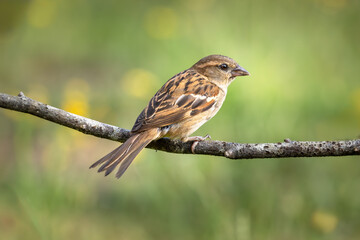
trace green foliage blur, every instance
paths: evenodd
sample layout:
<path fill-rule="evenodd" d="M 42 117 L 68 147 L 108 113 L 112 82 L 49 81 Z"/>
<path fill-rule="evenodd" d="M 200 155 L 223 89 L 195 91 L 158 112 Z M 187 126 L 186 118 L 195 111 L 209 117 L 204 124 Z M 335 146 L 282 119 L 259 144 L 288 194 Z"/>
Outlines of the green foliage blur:
<path fill-rule="evenodd" d="M 17 95 L 21 90 L 30 98 L 97 120 L 130 129 L 137 116 L 152 96 L 170 77 L 187 68 L 206 55 L 221 54 L 232 57 L 251 73 L 250 77 L 239 78 L 230 86 L 227 99 L 216 117 L 202 127 L 196 135 L 210 134 L 213 139 L 246 143 L 259 142 L 280 142 L 287 138 L 294 140 L 338 140 L 358 138 L 360 133 L 360 2 L 355 0 L 268 1 L 264 0 L 222 1 L 209 0 L 160 1 L 32 0 L 0 0 L 0 92 Z M 360 239 L 360 157 L 277 159 L 265 159 L 234 161 L 219 157 L 173 154 L 145 149 L 120 180 L 116 180 L 113 174 L 105 178 L 89 167 L 95 161 L 116 147 L 118 143 L 85 135 L 59 125 L 25 114 L 0 109 L 0 239 L 205 239 L 292 239 Z"/>

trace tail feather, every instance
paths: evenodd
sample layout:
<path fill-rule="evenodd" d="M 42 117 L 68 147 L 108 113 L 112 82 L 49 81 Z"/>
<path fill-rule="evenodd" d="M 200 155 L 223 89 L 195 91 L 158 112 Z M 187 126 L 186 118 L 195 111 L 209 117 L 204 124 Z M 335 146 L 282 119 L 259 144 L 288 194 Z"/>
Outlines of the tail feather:
<path fill-rule="evenodd" d="M 120 178 L 122 176 L 133 160 L 139 153 L 142 149 L 148 145 L 152 140 L 158 137 L 158 133 L 156 129 L 151 129 L 151 130 L 139 133 L 130 137 L 127 141 L 117 148 L 90 166 L 90 168 L 93 168 L 101 164 L 102 164 L 98 171 L 99 172 L 105 171 L 105 177 L 109 174 L 121 163 L 120 167 L 116 175 L 117 178 Z"/>
<path fill-rule="evenodd" d="M 120 146 L 118 147 L 105 156 L 101 158 L 101 159 L 97 161 L 88 168 L 93 168 L 99 165 L 109 159 L 109 157 L 113 156 L 120 148 L 122 146 Z"/>
<path fill-rule="evenodd" d="M 126 159 L 124 159 L 120 166 L 120 167 L 117 173 L 116 172 L 116 177 L 119 178 L 122 176 L 132 162 L 134 158 L 138 155 L 141 150 L 149 144 L 152 140 L 153 139 L 149 139 L 144 142 L 136 149 L 127 156 Z"/>
<path fill-rule="evenodd" d="M 116 149 L 119 149 L 112 155 L 104 161 L 106 161 L 98 170 L 98 172 L 104 171 L 110 169 L 114 169 L 119 162 L 120 159 L 122 159 L 122 156 L 126 155 L 129 151 L 132 146 L 134 146 L 135 141 L 137 140 L 140 134 L 130 137 L 126 142 L 125 142 L 120 146 Z M 109 172 L 105 175 L 107 175 L 111 172 Z"/>
<path fill-rule="evenodd" d="M 104 170 L 101 170 L 104 171 L 105 171 L 105 176 L 109 175 L 117 166 L 120 162 L 120 159 L 117 160 L 117 161 L 113 163 L 110 167 Z M 98 172 L 101 172 L 100 170 L 100 168 Z"/>
<path fill-rule="evenodd" d="M 100 169 L 99 167 L 98 172 L 100 172 L 108 168 L 109 167 L 111 166 L 108 166 L 112 164 L 115 159 L 116 161 L 116 157 L 121 157 L 121 155 L 118 155 L 122 153 L 122 148 L 120 147 L 122 146 L 118 147 L 116 152 L 114 154 L 103 160 L 104 164 L 100 166 Z M 110 159 L 113 159 L 111 162 Z"/>

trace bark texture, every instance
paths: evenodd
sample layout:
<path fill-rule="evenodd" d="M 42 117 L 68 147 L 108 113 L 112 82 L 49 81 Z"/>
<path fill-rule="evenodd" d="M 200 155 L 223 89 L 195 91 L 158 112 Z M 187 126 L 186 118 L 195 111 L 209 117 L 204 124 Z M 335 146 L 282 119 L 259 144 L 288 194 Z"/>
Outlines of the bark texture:
<path fill-rule="evenodd" d="M 193 148 L 194 152 L 192 152 L 192 142 L 182 142 L 178 140 L 173 140 L 166 138 L 151 142 L 147 147 L 148 148 L 174 153 L 191 154 L 199 154 L 221 156 L 232 159 L 270 158 L 305 157 L 334 156 L 360 155 L 360 139 L 337 141 L 292 141 L 286 138 L 284 142 L 274 143 L 238 143 L 219 141 L 208 141 L 198 142 Z M 21 91 L 18 96 L 14 96 L 2 93 L 0 93 L 0 107 L 16 111 L 27 113 L 79 131 L 86 134 L 121 142 L 126 141 L 130 135 L 130 131 L 74 114 L 65 111 L 26 97 Z"/>

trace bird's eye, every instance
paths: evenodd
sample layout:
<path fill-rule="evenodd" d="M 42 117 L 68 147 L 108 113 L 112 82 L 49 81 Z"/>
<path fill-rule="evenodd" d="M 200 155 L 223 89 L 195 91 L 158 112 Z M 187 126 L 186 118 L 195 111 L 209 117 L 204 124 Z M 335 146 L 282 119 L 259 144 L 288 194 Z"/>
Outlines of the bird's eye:
<path fill-rule="evenodd" d="M 222 70 L 227 70 L 228 69 L 228 65 L 226 63 L 222 63 L 224 64 L 219 65 L 219 68 Z"/>

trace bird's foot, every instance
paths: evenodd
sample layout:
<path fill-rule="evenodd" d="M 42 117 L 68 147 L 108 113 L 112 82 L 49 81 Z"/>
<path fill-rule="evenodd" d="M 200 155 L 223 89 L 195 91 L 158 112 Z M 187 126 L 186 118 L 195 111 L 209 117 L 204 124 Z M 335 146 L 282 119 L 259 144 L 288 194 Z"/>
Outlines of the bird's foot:
<path fill-rule="evenodd" d="M 203 141 L 207 139 L 211 139 L 211 137 L 208 133 L 207 135 L 203 137 L 204 136 L 194 136 L 188 137 L 182 140 L 185 142 L 192 141 L 196 142 L 194 141 L 200 142 L 198 141 Z"/>
<path fill-rule="evenodd" d="M 209 139 L 210 141 L 211 137 L 208 133 L 207 135 L 203 137 L 204 136 L 196 136 L 188 137 L 182 140 L 185 142 L 192 141 L 193 141 L 193 143 L 191 147 L 191 150 L 194 155 L 195 153 L 195 148 L 198 143 L 202 141 L 204 141 L 208 139 Z"/>

